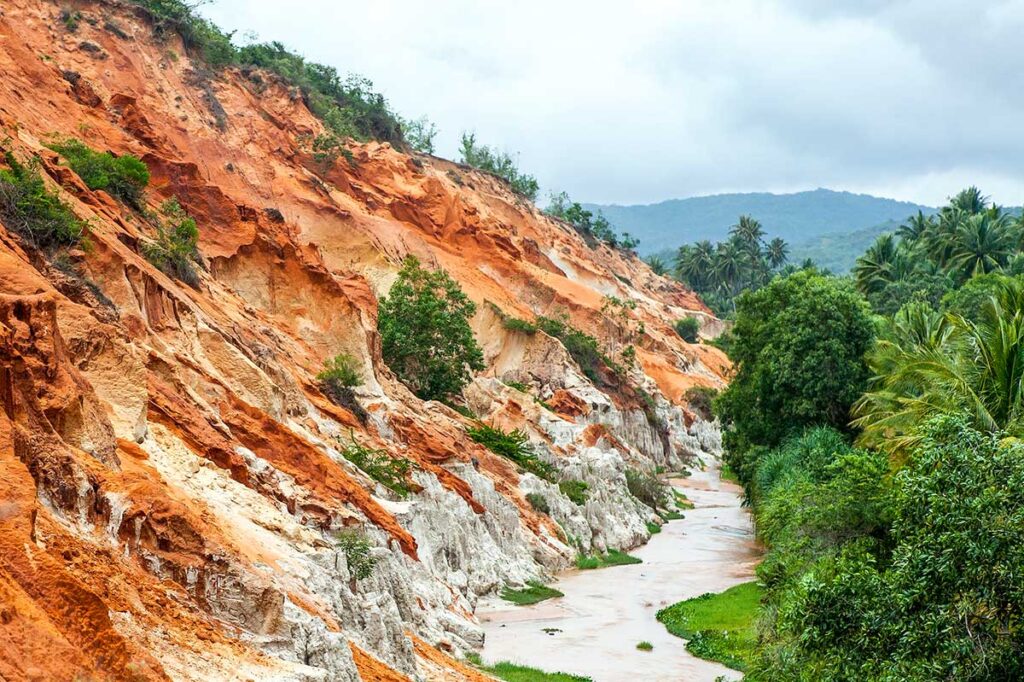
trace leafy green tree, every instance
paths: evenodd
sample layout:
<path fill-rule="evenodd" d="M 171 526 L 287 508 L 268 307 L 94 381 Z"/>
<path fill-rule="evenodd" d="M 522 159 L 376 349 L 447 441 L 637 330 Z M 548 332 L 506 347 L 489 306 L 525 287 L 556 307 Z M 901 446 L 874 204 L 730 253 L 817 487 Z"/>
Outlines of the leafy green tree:
<path fill-rule="evenodd" d="M 404 262 L 398 278 L 387 296 L 380 301 L 378 328 L 381 335 L 383 359 L 400 379 L 419 397 L 426 400 L 448 400 L 459 393 L 472 378 L 472 372 L 485 369 L 482 352 L 473 335 L 469 320 L 477 309 L 454 280 L 443 270 L 430 271 L 423 268 L 415 257 L 409 256 Z"/>
<path fill-rule="evenodd" d="M 403 135 L 410 148 L 415 151 L 428 154 L 433 154 L 435 150 L 435 139 L 438 132 L 436 125 L 424 116 L 418 119 L 401 121 Z"/>
<path fill-rule="evenodd" d="M 906 467 L 895 476 L 890 497 L 892 520 L 883 554 L 861 541 L 847 543 L 838 554 L 821 558 L 778 608 L 777 646 L 760 661 L 755 679 L 897 680 L 915 682 L 937 680 L 1004 681 L 1024 679 L 1024 583 L 1024 483 L 1024 448 L 1018 440 L 973 429 L 966 419 L 948 416 L 927 422 L 918 446 Z"/>
<path fill-rule="evenodd" d="M 791 434 L 816 423 L 845 429 L 850 405 L 859 397 L 869 376 L 862 357 L 872 344 L 875 329 L 866 302 L 845 282 L 810 271 L 801 271 L 784 278 L 777 278 L 764 288 L 739 296 L 730 352 L 736 370 L 730 384 L 716 400 L 715 411 L 726 425 L 726 442 L 732 456 L 740 457 L 754 445 L 774 446 Z M 743 478 L 742 463 L 732 468 Z"/>

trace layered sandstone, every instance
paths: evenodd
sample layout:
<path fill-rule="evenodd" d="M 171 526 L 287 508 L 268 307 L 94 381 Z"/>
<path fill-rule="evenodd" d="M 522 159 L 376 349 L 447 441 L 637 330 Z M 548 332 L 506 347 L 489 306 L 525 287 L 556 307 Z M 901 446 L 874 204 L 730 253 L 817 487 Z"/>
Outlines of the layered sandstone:
<path fill-rule="evenodd" d="M 645 541 L 650 512 L 625 492 L 625 467 L 682 466 L 717 447 L 717 431 L 684 408 L 686 387 L 720 384 L 726 361 L 715 349 L 681 342 L 669 325 L 686 313 L 712 318 L 693 293 L 651 271 L 635 257 L 586 243 L 566 226 L 549 219 L 494 178 L 434 157 L 402 154 L 385 144 L 352 145 L 355 161 L 323 169 L 299 142 L 323 130 L 298 97 L 273 79 L 230 70 L 216 75 L 190 60 L 180 41 L 155 42 L 149 25 L 121 2 L 77 2 L 84 19 L 72 35 L 59 20 L 57 3 L 9 0 L 0 7 L 0 140 L 19 159 L 39 155 L 46 178 L 91 226 L 88 247 L 61 253 L 40 253 L 0 224 L 0 677 L 6 679 L 182 679 L 323 680 L 482 679 L 455 659 L 481 642 L 473 611 L 478 596 L 567 567 L 577 552 L 634 546 Z M 591 487 L 584 507 L 466 438 L 469 421 L 442 404 L 419 401 L 392 375 L 380 357 L 375 308 L 407 254 L 449 272 L 479 306 L 473 324 L 489 366 L 466 390 L 467 405 L 488 423 L 526 430 L 543 458 Z M 199 223 L 204 266 L 197 289 L 170 279 L 139 254 L 152 225 L 102 192 L 92 192 L 43 145 L 51 135 L 78 137 L 94 148 L 142 157 L 154 174 L 146 199 L 151 209 L 173 195 Z M 627 384 L 599 387 L 590 382 L 554 337 L 507 331 L 502 318 L 564 314 L 614 356 L 632 342 L 638 353 Z M 344 459 L 337 448 L 349 436 L 414 461 L 416 493 L 399 500 Z M 360 359 L 366 379 L 356 396 L 369 415 L 365 422 L 323 396 L 314 380 L 325 359 L 344 351 Z M 343 527 L 361 528 L 376 544 L 377 567 L 368 579 L 353 580 L 333 535 Z M 553 503 L 550 517 L 533 511 L 524 496 L 542 491 Z M 644 410 L 634 386 L 654 397 L 657 419 Z M 609 296 L 638 303 L 631 311 L 608 306 Z M 503 380 L 529 384 L 530 394 L 510 388 Z"/>

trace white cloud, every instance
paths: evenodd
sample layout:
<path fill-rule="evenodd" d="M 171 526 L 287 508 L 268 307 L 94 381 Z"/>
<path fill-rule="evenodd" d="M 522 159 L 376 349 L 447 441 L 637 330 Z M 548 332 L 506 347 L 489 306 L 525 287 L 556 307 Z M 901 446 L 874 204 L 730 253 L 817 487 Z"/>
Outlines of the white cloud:
<path fill-rule="evenodd" d="M 287 3 L 258 0 L 220 0 L 203 11 L 225 28 L 256 31 L 263 40 L 278 39 L 309 57 L 372 78 L 404 116 L 428 115 L 441 129 L 439 152 L 454 157 L 460 131 L 474 128 L 480 140 L 518 152 L 522 169 L 535 174 L 543 185 L 588 201 L 631 203 L 722 191 L 791 190 L 824 186 L 860 190 L 936 204 L 966 183 L 976 182 L 1003 204 L 1022 202 L 1024 136 L 1019 133 L 1024 94 L 1019 83 L 1020 59 L 1015 39 L 1024 27 L 1024 1 L 916 0 L 820 3 L 807 0 L 625 3 L 523 0 L 517 3 L 484 3 L 467 1 L 340 3 L 323 0 Z"/>

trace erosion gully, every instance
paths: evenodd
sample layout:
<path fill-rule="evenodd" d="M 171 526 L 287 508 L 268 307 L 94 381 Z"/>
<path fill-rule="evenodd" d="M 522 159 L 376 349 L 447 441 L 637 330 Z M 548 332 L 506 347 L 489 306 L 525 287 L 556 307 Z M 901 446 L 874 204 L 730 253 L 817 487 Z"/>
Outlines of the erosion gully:
<path fill-rule="evenodd" d="M 481 605 L 477 612 L 487 637 L 481 657 L 487 662 L 507 660 L 549 671 L 559 671 L 588 676 L 596 682 L 644 682 L 648 681 L 711 682 L 720 676 L 733 680 L 743 676 L 719 664 L 699 659 L 685 650 L 684 641 L 668 633 L 655 616 L 660 608 L 708 592 L 718 592 L 751 579 L 760 556 L 748 510 L 741 506 L 742 488 L 721 479 L 718 461 L 686 478 L 672 479 L 671 484 L 686 494 L 696 508 L 684 512 L 686 518 L 670 522 L 644 546 L 629 552 L 644 561 L 639 564 L 583 571 L 575 570 L 561 574 L 555 586 L 566 596 L 526 607 L 491 601 Z M 654 645 L 650 653 L 635 649 L 642 640 Z"/>

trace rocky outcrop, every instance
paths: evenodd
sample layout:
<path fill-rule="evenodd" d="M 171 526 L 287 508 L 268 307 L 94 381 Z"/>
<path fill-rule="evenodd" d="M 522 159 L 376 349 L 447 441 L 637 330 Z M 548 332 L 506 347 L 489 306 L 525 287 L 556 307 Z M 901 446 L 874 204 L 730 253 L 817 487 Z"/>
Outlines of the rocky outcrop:
<path fill-rule="evenodd" d="M 683 467 L 719 446 L 717 429 L 686 410 L 682 395 L 692 385 L 719 385 L 728 366 L 716 349 L 683 343 L 670 324 L 690 311 L 717 323 L 692 292 L 651 272 L 638 258 L 604 247 L 592 248 L 565 226 L 547 218 L 494 178 L 431 156 L 411 157 L 384 144 L 350 145 L 356 162 L 324 169 L 303 151 L 299 139 L 322 128 L 302 102 L 270 78 L 260 84 L 233 69 L 202 78 L 178 40 L 155 41 L 145 21 L 117 0 L 74 2 L 83 19 L 73 35 L 59 19 L 58 5 L 36 0 L 10 0 L 0 13 L 0 141 L 17 158 L 39 157 L 46 180 L 91 227 L 87 248 L 40 252 L 0 221 L 0 676 L 7 679 L 483 680 L 457 659 L 483 638 L 473 614 L 477 599 L 507 585 L 551 576 L 583 553 L 644 543 L 652 512 L 627 493 L 626 468 Z M 380 359 L 376 304 L 408 254 L 448 271 L 479 306 L 473 325 L 489 366 L 464 392 L 469 408 L 488 424 L 525 431 L 538 455 L 563 477 L 583 481 L 588 494 L 584 505 L 467 438 L 469 420 L 445 406 L 416 399 Z M 50 135 L 76 136 L 93 148 L 143 157 L 154 175 L 146 199 L 150 210 L 174 195 L 199 224 L 203 266 L 196 288 L 169 277 L 143 258 L 139 245 L 154 234 L 147 217 L 88 187 L 43 145 Z M 634 346 L 625 379 L 592 382 L 555 337 L 507 329 L 505 319 L 561 316 L 595 338 L 612 358 Z M 410 495 L 402 500 L 347 461 L 340 450 L 352 438 L 414 463 Z M 366 381 L 354 393 L 361 415 L 323 396 L 314 378 L 325 359 L 342 352 L 358 358 Z M 356 578 L 337 535 L 347 529 L 362 532 L 375 565 L 369 577 Z M 551 512 L 537 512 L 525 497 L 542 494 Z"/>

